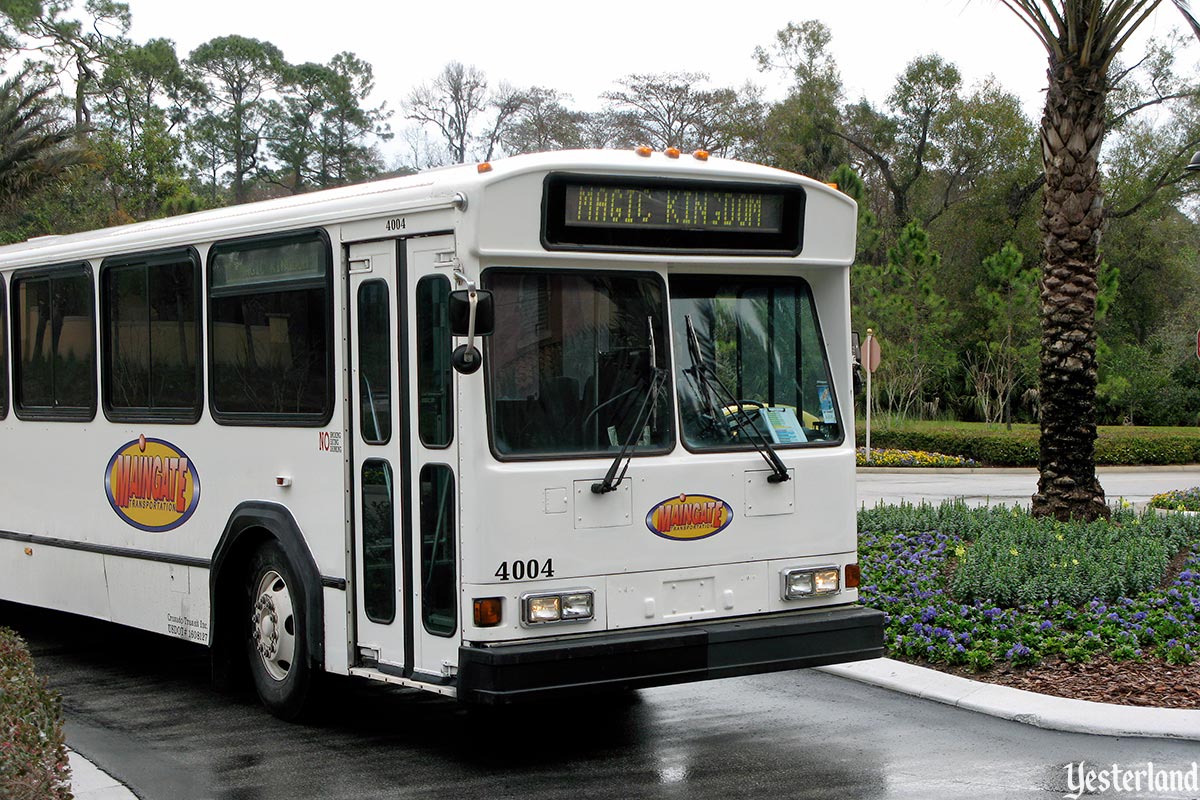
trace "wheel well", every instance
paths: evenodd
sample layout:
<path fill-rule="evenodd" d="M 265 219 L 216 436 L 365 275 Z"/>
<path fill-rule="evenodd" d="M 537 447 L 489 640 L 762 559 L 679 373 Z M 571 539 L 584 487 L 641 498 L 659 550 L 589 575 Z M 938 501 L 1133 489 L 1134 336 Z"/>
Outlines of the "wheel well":
<path fill-rule="evenodd" d="M 303 608 L 307 637 L 307 658 L 314 669 L 324 669 L 324 640 L 323 593 L 319 572 L 297 524 L 286 508 L 273 503 L 247 502 L 237 507 L 229 519 L 213 557 L 210 570 L 210 642 L 214 685 L 222 691 L 249 684 L 248 664 L 240 632 L 245 629 L 239 622 L 246 591 L 247 568 L 252 554 L 265 542 L 273 540 L 279 543 L 298 578 L 297 603 Z"/>
<path fill-rule="evenodd" d="M 274 538 L 270 531 L 262 527 L 248 527 L 225 550 L 218 569 L 215 560 L 210 582 L 211 596 L 210 640 L 213 668 L 213 682 L 220 690 L 230 690 L 249 685 L 248 661 L 238 632 L 242 629 L 238 621 L 245 590 L 244 584 L 250 558 L 263 543 Z"/>

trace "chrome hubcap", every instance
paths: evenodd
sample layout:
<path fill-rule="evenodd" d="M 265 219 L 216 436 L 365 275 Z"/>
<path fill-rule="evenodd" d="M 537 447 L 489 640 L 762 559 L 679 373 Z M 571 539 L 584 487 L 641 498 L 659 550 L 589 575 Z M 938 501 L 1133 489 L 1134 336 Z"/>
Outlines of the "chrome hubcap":
<path fill-rule="evenodd" d="M 275 681 L 283 681 L 287 676 L 294 658 L 295 648 L 295 623 L 293 607 L 288 588 L 281 575 L 274 571 L 268 571 L 260 579 L 252 612 L 251 629 L 255 648 L 266 671 Z"/>

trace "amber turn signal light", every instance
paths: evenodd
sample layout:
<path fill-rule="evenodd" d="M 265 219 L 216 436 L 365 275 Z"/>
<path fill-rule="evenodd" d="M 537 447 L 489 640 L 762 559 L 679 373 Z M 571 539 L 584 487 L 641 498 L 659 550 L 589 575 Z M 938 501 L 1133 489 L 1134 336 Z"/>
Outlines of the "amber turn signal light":
<path fill-rule="evenodd" d="M 845 564 L 845 575 L 844 586 L 847 588 L 857 588 L 860 583 L 860 571 L 859 564 Z"/>
<path fill-rule="evenodd" d="M 476 598 L 473 602 L 473 614 L 475 627 L 494 627 L 500 625 L 502 620 L 502 597 L 490 597 L 488 598 Z"/>

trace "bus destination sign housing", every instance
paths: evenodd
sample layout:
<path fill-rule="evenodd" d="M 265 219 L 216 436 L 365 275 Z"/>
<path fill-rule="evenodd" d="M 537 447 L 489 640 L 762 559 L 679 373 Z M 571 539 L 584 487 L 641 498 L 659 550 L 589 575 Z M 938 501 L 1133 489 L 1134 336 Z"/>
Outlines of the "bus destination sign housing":
<path fill-rule="evenodd" d="M 801 186 L 574 175 L 558 173 L 547 176 L 543 197 L 543 245 L 550 250 L 568 249 L 794 255 L 801 251 L 805 196 Z"/>

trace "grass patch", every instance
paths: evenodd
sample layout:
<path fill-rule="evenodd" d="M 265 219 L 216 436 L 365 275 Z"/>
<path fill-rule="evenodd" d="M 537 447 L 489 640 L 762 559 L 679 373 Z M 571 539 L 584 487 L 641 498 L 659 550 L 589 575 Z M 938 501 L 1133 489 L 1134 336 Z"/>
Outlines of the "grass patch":
<path fill-rule="evenodd" d="M 62 726 L 61 704 L 58 695 L 47 688 L 44 680 L 35 675 L 33 662 L 24 641 L 10 629 L 0 628 L 0 796 L 6 800 L 67 800 L 71 797 L 69 767 Z"/>
<path fill-rule="evenodd" d="M 1112 523 L 1068 524 L 1032 519 L 1025 511 L 999 508 L 971 509 L 955 502 L 936 506 L 883 506 L 859 512 L 861 602 L 886 613 L 885 644 L 891 656 L 984 670 L 1003 660 L 1015 665 L 1033 664 L 1052 654 L 1083 662 L 1102 652 L 1120 660 L 1158 657 L 1172 664 L 1191 664 L 1200 650 L 1200 519 L 1182 516 L 1162 517 L 1117 509 Z M 1182 570 L 1168 585 L 1161 585 L 1169 563 L 1179 551 L 1187 551 Z M 1068 569 L 1049 567 L 1067 561 Z"/>

